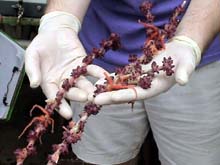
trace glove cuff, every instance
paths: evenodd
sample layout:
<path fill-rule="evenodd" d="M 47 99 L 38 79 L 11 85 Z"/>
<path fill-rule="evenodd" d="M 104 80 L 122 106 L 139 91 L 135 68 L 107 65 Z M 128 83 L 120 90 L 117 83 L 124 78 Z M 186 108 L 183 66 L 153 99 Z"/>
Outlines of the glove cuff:
<path fill-rule="evenodd" d="M 192 48 L 194 53 L 193 53 L 195 57 L 196 63 L 197 66 L 200 62 L 201 58 L 201 50 L 197 43 L 192 39 L 186 36 L 175 36 L 170 40 L 173 41 L 178 42 L 186 45 Z"/>
<path fill-rule="evenodd" d="M 64 28 L 69 28 L 73 30 L 77 33 L 78 33 L 81 27 L 81 23 L 77 17 L 69 13 L 61 11 L 56 11 L 43 15 L 45 16 L 41 17 L 40 24 L 38 31 L 38 32 L 49 31 L 55 31 Z"/>

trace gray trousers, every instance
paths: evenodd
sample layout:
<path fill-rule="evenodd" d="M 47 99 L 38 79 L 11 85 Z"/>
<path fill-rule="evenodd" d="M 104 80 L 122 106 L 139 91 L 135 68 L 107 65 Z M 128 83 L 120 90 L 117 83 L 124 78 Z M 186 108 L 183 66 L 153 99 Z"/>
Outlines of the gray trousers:
<path fill-rule="evenodd" d="M 82 138 L 80 142 L 72 146 L 74 153 L 81 159 L 87 162 L 95 164 L 107 165 L 124 163 L 135 158 L 137 155 L 151 125 L 155 140 L 159 150 L 159 157 L 162 165 L 220 165 L 220 62 L 216 62 L 198 69 L 194 72 L 189 82 L 186 86 L 182 86 L 176 85 L 166 92 L 156 97 L 142 101 L 137 101 L 132 112 L 130 105 L 124 104 L 104 106 L 99 114 L 90 117 L 86 125 Z M 73 119 L 78 120 L 78 115 L 82 110 L 84 106 L 80 103 L 72 103 L 74 114 Z"/>

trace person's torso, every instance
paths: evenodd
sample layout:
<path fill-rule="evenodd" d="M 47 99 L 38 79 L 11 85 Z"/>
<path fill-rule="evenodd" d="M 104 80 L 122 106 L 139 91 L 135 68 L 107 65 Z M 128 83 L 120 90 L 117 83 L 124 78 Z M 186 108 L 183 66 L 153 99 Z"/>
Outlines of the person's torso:
<path fill-rule="evenodd" d="M 140 12 L 139 7 L 143 0 L 92 0 L 86 15 L 83 22 L 82 28 L 80 34 L 80 38 L 87 52 L 91 51 L 93 47 L 98 47 L 100 42 L 104 39 L 108 37 L 111 32 L 114 32 L 120 35 L 121 39 L 122 47 L 120 50 L 114 52 L 110 51 L 106 53 L 105 57 L 101 59 L 95 60 L 95 63 L 101 66 L 110 71 L 114 71 L 115 67 L 126 65 L 128 62 L 128 58 L 129 54 L 134 54 L 141 55 L 142 52 L 141 47 L 146 39 L 145 31 L 144 27 L 140 24 L 138 22 L 139 19 L 144 19 L 144 15 Z M 153 4 L 152 12 L 155 17 L 154 24 L 161 28 L 168 22 L 175 8 L 182 3 L 182 0 L 150 0 Z M 220 60 L 220 37 L 215 39 L 215 40 L 206 52 L 203 57 L 200 65 L 204 65 L 213 61 Z"/>

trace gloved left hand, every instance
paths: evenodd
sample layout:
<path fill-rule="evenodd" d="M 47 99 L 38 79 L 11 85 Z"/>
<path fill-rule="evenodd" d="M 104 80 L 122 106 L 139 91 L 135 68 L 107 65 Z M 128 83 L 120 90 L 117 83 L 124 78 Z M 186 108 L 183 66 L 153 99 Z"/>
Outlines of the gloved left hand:
<path fill-rule="evenodd" d="M 72 70 L 82 65 L 82 60 L 87 55 L 78 37 L 78 33 L 81 25 L 77 17 L 69 13 L 58 11 L 54 11 L 44 15 L 41 19 L 41 21 L 38 34 L 33 40 L 29 46 L 26 51 L 25 58 L 25 69 L 27 74 L 30 81 L 30 86 L 34 88 L 40 86 L 47 99 L 54 100 L 58 91 L 61 87 L 64 80 L 70 77 Z M 88 93 L 93 91 L 94 87 L 92 83 L 84 76 L 80 76 L 76 81 L 75 86 L 70 88 L 63 99 L 61 100 L 61 104 L 58 111 L 60 115 L 67 119 L 71 118 L 73 114 L 72 110 L 65 98 L 66 98 L 69 100 L 85 102 L 87 99 Z M 87 74 L 99 78 L 103 76 L 104 69 L 95 65 L 87 65 Z"/>
<path fill-rule="evenodd" d="M 174 73 L 172 76 L 168 76 L 163 72 L 161 72 L 155 76 L 149 89 L 144 89 L 137 86 L 132 89 L 123 89 L 115 91 L 101 93 L 94 98 L 90 95 L 89 99 L 94 101 L 97 104 L 102 105 L 109 104 L 126 103 L 132 101 L 138 100 L 147 99 L 165 92 L 169 89 L 175 84 L 184 85 L 188 82 L 191 75 L 195 69 L 196 65 L 200 62 L 201 56 L 201 52 L 196 42 L 189 38 L 185 36 L 176 36 L 171 41 L 166 44 L 166 49 L 158 54 L 153 58 L 152 62 L 155 61 L 161 67 L 164 56 L 165 58 L 171 57 L 175 66 L 174 69 Z M 151 64 L 141 66 L 144 71 L 151 70 Z M 103 82 L 103 78 L 96 83 L 101 85 Z M 135 93 L 134 88 L 136 91 Z"/>

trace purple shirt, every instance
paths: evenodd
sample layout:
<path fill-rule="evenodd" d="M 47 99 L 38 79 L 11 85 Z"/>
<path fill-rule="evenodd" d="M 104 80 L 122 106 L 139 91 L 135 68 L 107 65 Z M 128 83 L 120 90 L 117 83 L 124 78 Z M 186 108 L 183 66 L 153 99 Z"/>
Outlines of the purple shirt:
<path fill-rule="evenodd" d="M 115 67 L 123 66 L 128 64 L 128 55 L 133 54 L 142 55 L 141 47 L 146 39 L 145 30 L 143 26 L 137 22 L 139 18 L 140 19 L 144 19 L 143 15 L 140 12 L 139 7 L 143 0 L 92 0 L 84 20 L 80 34 L 80 38 L 85 48 L 88 53 L 92 50 L 93 47 L 98 47 L 101 40 L 108 38 L 110 33 L 114 32 L 120 35 L 121 39 L 122 47 L 120 50 L 114 52 L 112 51 L 107 52 L 104 58 L 95 60 L 95 64 L 99 65 L 111 72 L 114 71 Z M 182 3 L 182 0 L 151 0 L 153 7 L 152 12 L 155 17 L 154 25 L 162 28 L 168 21 L 175 8 Z M 220 59 L 220 37 L 218 36 L 213 42 L 205 53 L 200 64 L 200 66 L 213 62 Z"/>

